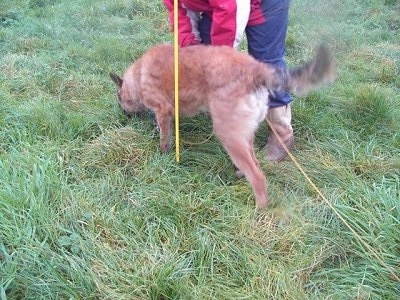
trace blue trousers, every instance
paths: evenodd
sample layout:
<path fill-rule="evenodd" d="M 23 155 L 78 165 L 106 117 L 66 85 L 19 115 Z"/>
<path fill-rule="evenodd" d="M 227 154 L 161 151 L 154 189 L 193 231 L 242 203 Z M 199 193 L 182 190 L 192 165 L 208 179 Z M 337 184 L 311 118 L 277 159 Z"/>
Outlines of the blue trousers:
<path fill-rule="evenodd" d="M 263 13 L 265 17 L 265 21 L 264 23 L 252 26 L 247 26 L 245 31 L 248 43 L 248 53 L 258 60 L 281 67 L 286 68 L 286 63 L 284 59 L 285 53 L 285 43 L 288 24 L 288 16 L 290 0 L 262 0 L 261 2 Z M 205 14 L 203 14 L 198 25 L 201 39 L 203 44 L 211 44 L 210 32 L 212 20 Z M 270 100 L 270 107 L 280 106 L 289 104 L 292 100 L 290 93 L 275 93 Z"/>

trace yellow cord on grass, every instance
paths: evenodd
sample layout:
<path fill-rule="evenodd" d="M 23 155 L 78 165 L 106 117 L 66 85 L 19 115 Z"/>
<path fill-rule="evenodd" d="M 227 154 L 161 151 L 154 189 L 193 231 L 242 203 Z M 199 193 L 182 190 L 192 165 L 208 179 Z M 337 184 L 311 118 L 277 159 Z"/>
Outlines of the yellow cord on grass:
<path fill-rule="evenodd" d="M 176 161 L 178 162 L 180 161 L 179 140 L 179 62 L 179 58 L 178 54 L 179 54 L 178 31 L 178 1 L 174 1 L 174 90 L 175 112 L 175 153 Z"/>
<path fill-rule="evenodd" d="M 360 243 L 365 247 L 366 251 L 373 255 L 383 267 L 387 269 L 387 270 L 391 275 L 394 280 L 400 282 L 400 278 L 391 267 L 389 267 L 373 248 L 366 242 L 364 240 L 352 227 L 328 200 L 307 174 L 290 151 L 284 142 L 280 137 L 271 123 L 267 118 L 268 125 L 276 137 L 277 137 L 278 141 L 287 153 L 295 165 L 316 192 L 320 196 L 333 212 L 350 231 Z"/>

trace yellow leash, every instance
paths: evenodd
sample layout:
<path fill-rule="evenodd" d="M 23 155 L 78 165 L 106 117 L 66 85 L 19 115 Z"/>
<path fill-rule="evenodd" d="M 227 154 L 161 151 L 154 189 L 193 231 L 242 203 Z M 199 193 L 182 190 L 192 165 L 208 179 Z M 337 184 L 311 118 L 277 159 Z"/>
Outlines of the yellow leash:
<path fill-rule="evenodd" d="M 174 1 L 174 90 L 175 112 L 175 157 L 177 162 L 181 161 L 180 160 L 179 135 L 179 54 L 178 27 L 178 1 Z"/>
<path fill-rule="evenodd" d="M 200 142 L 193 142 L 182 140 L 182 143 L 188 145 L 194 146 L 199 145 L 201 145 L 205 143 L 211 139 L 213 137 L 214 133 L 212 131 L 211 134 L 204 140 Z"/>
<path fill-rule="evenodd" d="M 365 242 L 362 238 L 341 215 L 335 208 L 328 200 L 314 183 L 301 166 L 285 144 L 282 140 L 277 133 L 275 129 L 267 118 L 266 118 L 270 128 L 277 138 L 282 147 L 283 147 L 295 165 L 303 175 L 312 187 L 330 208 L 334 213 L 351 232 L 362 245 L 378 260 L 383 267 L 387 269 L 394 279 L 400 282 L 400 278 L 395 274 L 395 271 L 386 264 L 369 244 Z"/>

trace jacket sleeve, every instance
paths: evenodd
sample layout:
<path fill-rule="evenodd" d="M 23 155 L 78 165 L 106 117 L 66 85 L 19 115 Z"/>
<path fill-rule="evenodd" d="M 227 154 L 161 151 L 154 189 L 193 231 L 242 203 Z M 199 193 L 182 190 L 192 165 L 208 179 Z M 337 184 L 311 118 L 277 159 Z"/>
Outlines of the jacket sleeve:
<path fill-rule="evenodd" d="M 250 11 L 250 0 L 210 0 L 209 2 L 213 12 L 212 16 L 211 37 L 211 43 L 214 45 L 226 45 L 237 48 L 243 38 L 244 32 L 249 19 Z"/>
<path fill-rule="evenodd" d="M 197 25 L 199 18 L 199 14 L 192 11 L 184 7 L 180 0 L 178 2 L 178 42 L 181 47 L 192 45 L 200 44 L 200 39 Z M 164 4 L 168 10 L 169 16 L 169 21 L 173 32 L 174 28 L 174 0 L 163 0 Z"/>

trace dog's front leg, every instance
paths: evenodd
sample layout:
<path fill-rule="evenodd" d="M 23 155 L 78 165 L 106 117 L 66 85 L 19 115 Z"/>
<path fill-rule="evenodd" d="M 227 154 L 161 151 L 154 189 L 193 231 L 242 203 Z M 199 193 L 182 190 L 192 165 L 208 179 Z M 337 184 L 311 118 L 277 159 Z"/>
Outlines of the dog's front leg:
<path fill-rule="evenodd" d="M 160 147 L 161 151 L 165 153 L 170 151 L 171 149 L 172 124 L 172 117 L 174 117 L 170 114 L 164 114 L 155 112 L 156 117 L 159 130 L 160 138 Z"/>

